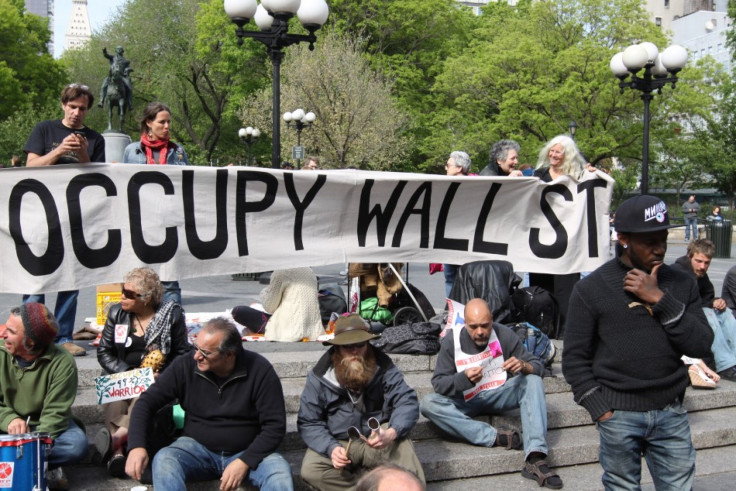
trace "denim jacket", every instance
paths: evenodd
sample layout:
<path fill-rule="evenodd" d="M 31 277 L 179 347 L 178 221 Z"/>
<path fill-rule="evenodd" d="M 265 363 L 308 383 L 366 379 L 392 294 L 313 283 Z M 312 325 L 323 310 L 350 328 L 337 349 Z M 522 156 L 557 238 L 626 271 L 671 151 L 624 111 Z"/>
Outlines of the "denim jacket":
<path fill-rule="evenodd" d="M 124 149 L 123 163 L 142 164 L 146 164 L 146 155 L 145 151 L 142 147 L 140 142 L 133 142 Z M 176 148 L 169 148 L 166 161 L 166 165 L 189 165 L 187 154 L 181 145 L 175 144 Z"/>

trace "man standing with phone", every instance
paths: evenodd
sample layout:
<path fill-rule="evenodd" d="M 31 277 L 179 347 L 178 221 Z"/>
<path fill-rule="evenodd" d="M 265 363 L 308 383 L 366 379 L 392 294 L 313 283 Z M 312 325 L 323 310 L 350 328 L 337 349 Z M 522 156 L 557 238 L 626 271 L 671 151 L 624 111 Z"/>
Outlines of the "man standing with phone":
<path fill-rule="evenodd" d="M 105 143 L 102 135 L 84 126 L 84 120 L 95 98 L 87 86 L 74 83 L 63 88 L 61 100 L 64 117 L 60 120 L 49 120 L 41 122 L 36 125 L 24 147 L 27 157 L 27 166 L 31 167 L 64 164 L 81 164 L 93 162 L 105 162 Z M 55 342 L 61 345 L 74 356 L 84 356 L 86 351 L 72 342 L 77 303 L 78 290 L 58 292 L 54 313 L 59 325 L 59 331 Z M 23 303 L 34 302 L 45 303 L 45 294 L 24 295 Z"/>

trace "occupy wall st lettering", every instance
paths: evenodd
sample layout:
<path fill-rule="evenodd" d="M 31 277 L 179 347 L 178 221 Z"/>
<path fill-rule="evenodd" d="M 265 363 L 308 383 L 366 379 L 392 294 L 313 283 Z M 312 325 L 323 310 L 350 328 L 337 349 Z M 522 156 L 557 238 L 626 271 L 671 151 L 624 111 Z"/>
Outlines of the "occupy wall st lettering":
<path fill-rule="evenodd" d="M 50 275 L 61 266 L 65 253 L 61 215 L 53 194 L 43 182 L 35 179 L 23 179 L 12 188 L 8 202 L 10 234 L 14 242 L 19 264 L 33 276 Z M 108 175 L 93 172 L 74 176 L 66 186 L 66 200 L 69 219 L 68 226 L 75 258 L 83 266 L 91 269 L 107 267 L 116 261 L 122 250 L 122 231 L 114 228 L 107 229 L 107 242 L 99 248 L 91 248 L 85 240 L 81 196 L 82 191 L 91 187 L 100 187 L 108 198 L 119 195 L 117 185 Z M 131 246 L 136 257 L 145 264 L 165 263 L 175 256 L 179 247 L 179 237 L 175 226 L 165 228 L 165 238 L 161 244 L 150 245 L 145 241 L 141 205 L 141 190 L 144 185 L 158 185 L 166 195 L 175 195 L 175 186 L 166 173 L 155 171 L 142 171 L 132 174 L 127 182 L 128 210 Z M 221 169 L 216 172 L 214 191 L 216 234 L 211 240 L 202 240 L 198 234 L 195 217 L 194 170 L 182 170 L 182 198 L 186 244 L 191 255 L 200 260 L 216 259 L 224 253 L 230 239 L 227 212 L 227 187 L 231 170 Z M 239 256 L 248 256 L 246 215 L 266 211 L 277 199 L 279 182 L 276 176 L 266 172 L 238 170 L 234 172 L 236 181 L 234 224 Z M 495 198 L 503 184 L 495 182 L 490 186 L 478 215 L 471 250 L 469 240 L 445 236 L 447 217 L 460 183 L 452 182 L 444 194 L 434 236 L 433 249 L 480 252 L 505 256 L 508 252 L 508 244 L 483 240 L 485 225 L 489 219 Z M 366 179 L 360 197 L 357 226 L 358 246 L 366 248 L 366 239 L 371 223 L 375 220 L 378 247 L 385 247 L 387 233 L 401 194 L 409 181 L 398 181 L 385 204 L 377 203 L 371 209 L 371 192 L 376 180 Z M 539 228 L 530 229 L 529 242 L 531 252 L 541 258 L 557 258 L 563 256 L 568 244 L 568 234 L 546 199 L 547 194 L 557 193 L 567 201 L 572 201 L 572 194 L 565 185 L 551 185 L 541 193 L 540 208 L 556 235 L 556 240 L 548 246 L 539 242 Z M 412 215 L 420 215 L 420 248 L 429 248 L 431 198 L 433 181 L 425 181 L 417 187 L 399 216 L 390 247 L 399 247 L 407 222 Z M 24 239 L 21 218 L 21 206 L 25 194 L 34 194 L 41 201 L 48 231 L 48 245 L 45 252 L 37 257 Z M 327 175 L 319 174 L 303 198 L 297 193 L 293 173 L 283 173 L 284 189 L 294 210 L 293 241 L 295 250 L 303 250 L 303 221 L 305 213 L 327 181 Z M 588 238 L 589 257 L 598 257 L 594 188 L 607 186 L 604 180 L 592 179 L 577 184 L 577 194 L 586 193 Z M 266 188 L 260 200 L 247 201 L 249 183 L 258 183 Z"/>

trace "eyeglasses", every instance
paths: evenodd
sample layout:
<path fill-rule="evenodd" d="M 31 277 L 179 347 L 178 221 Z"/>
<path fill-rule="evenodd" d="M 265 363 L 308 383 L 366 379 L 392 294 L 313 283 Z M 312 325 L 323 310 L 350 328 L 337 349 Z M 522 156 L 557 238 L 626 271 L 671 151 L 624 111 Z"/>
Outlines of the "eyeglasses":
<path fill-rule="evenodd" d="M 131 299 L 141 298 L 143 296 L 142 295 L 131 290 L 126 289 L 122 287 L 121 292 L 122 296 L 126 298 Z"/>
<path fill-rule="evenodd" d="M 363 342 L 345 345 L 342 345 L 342 348 L 348 350 L 359 349 L 365 347 L 367 343 L 366 341 Z"/>
<path fill-rule="evenodd" d="M 78 88 L 87 91 L 89 90 L 89 87 L 86 85 L 81 85 L 76 83 L 72 83 L 68 85 L 67 84 L 67 88 L 73 88 L 71 89 Z"/>
<path fill-rule="evenodd" d="M 206 351 L 200 348 L 196 343 L 192 343 L 193 348 L 197 351 L 207 360 L 209 360 L 212 356 L 217 354 L 219 352 L 215 351 Z"/>

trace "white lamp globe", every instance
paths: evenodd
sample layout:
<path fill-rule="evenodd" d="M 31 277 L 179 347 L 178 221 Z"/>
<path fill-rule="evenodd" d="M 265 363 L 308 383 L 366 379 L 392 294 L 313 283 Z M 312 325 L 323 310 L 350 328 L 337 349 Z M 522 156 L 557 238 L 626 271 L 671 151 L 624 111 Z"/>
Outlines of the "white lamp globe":
<path fill-rule="evenodd" d="M 257 8 L 257 4 L 256 0 L 224 0 L 224 9 L 227 15 L 231 18 L 242 18 L 249 19 L 253 18 Z"/>
<path fill-rule="evenodd" d="M 647 64 L 648 54 L 645 48 L 640 45 L 633 45 L 628 47 L 624 50 L 622 59 L 624 64 L 628 70 L 635 73 L 645 66 Z"/>
<path fill-rule="evenodd" d="M 258 138 L 260 136 L 261 132 L 259 129 L 255 128 L 254 128 L 252 133 L 253 137 Z"/>
<path fill-rule="evenodd" d="M 314 122 L 316 118 L 316 115 L 312 112 L 311 111 L 307 113 L 304 118 L 304 121 L 310 123 Z"/>
<path fill-rule="evenodd" d="M 246 128 L 246 134 L 251 135 L 253 134 L 253 128 L 249 126 L 249 127 Z"/>
<path fill-rule="evenodd" d="M 661 58 L 664 66 L 667 70 L 674 73 L 684 68 L 687 63 L 688 54 L 686 49 L 678 45 L 671 45 L 663 51 Z"/>
<path fill-rule="evenodd" d="M 303 109 L 300 108 L 298 109 L 292 113 L 292 116 L 295 121 L 302 121 L 305 115 L 305 113 Z"/>
<path fill-rule="evenodd" d="M 325 0 L 302 0 L 299 8 L 297 12 L 297 16 L 300 22 L 306 27 L 321 27 L 326 22 L 329 15 L 329 8 Z"/>
<path fill-rule="evenodd" d="M 658 54 L 652 67 L 651 68 L 651 73 L 656 77 L 663 77 L 667 76 L 668 72 L 667 68 L 662 64 L 662 58 L 661 54 Z"/>
<path fill-rule="evenodd" d="M 292 121 L 293 117 L 293 114 L 290 112 L 285 112 L 283 116 L 284 121 L 288 122 Z"/>
<path fill-rule="evenodd" d="M 271 0 L 261 0 L 260 5 L 265 9 L 270 12 L 272 11 L 271 8 Z"/>
<path fill-rule="evenodd" d="M 623 53 L 619 52 L 613 56 L 610 62 L 610 68 L 613 73 L 616 77 L 626 77 L 629 73 L 626 67 L 623 62 Z"/>
<path fill-rule="evenodd" d="M 247 134 L 246 128 L 240 128 L 238 132 L 238 134 L 240 138 L 244 138 Z"/>
<path fill-rule="evenodd" d="M 647 51 L 647 64 L 653 64 L 659 52 L 657 47 L 654 43 L 650 42 L 643 42 L 639 44 Z"/>
<path fill-rule="evenodd" d="M 268 0 L 266 8 L 275 14 L 295 14 L 299 8 L 301 0 Z"/>
<path fill-rule="evenodd" d="M 254 16 L 254 20 L 259 29 L 263 31 L 270 29 L 274 19 L 267 11 L 262 4 L 258 5 L 258 6 Z"/>

